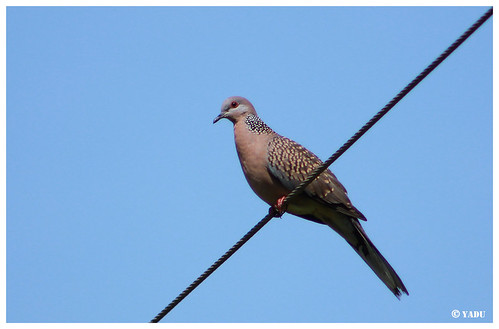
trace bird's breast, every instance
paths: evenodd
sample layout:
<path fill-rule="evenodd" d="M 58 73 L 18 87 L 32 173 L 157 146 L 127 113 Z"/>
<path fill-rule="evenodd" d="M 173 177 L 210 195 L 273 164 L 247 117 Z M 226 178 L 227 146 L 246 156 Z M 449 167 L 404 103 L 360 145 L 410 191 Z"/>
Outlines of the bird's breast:
<path fill-rule="evenodd" d="M 268 145 L 272 136 L 268 134 L 259 134 L 253 133 L 246 128 L 244 122 L 234 124 L 234 133 L 236 148 L 243 172 L 252 190 L 264 201 L 270 205 L 274 205 L 278 198 L 290 192 L 275 182 L 268 171 L 267 167 L 268 163 Z"/>

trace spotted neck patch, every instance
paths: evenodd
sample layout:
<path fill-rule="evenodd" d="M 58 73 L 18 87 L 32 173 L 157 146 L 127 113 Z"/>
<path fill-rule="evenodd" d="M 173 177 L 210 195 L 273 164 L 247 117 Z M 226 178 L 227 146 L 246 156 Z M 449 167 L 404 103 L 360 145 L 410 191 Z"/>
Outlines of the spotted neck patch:
<path fill-rule="evenodd" d="M 248 114 L 245 119 L 245 122 L 248 128 L 252 133 L 259 134 L 270 134 L 275 132 L 268 126 L 257 116 L 253 114 Z"/>

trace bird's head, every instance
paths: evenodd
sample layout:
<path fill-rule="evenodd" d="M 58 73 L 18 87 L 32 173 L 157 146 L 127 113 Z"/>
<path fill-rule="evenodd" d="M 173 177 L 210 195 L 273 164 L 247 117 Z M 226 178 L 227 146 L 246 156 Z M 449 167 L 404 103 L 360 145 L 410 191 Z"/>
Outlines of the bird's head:
<path fill-rule="evenodd" d="M 243 118 L 248 114 L 252 114 L 256 115 L 256 112 L 252 104 L 245 98 L 238 96 L 234 96 L 228 98 L 224 101 L 222 105 L 220 114 L 214 119 L 213 123 L 217 123 L 220 119 L 225 118 L 229 119 L 231 122 L 236 123 L 239 119 Z"/>

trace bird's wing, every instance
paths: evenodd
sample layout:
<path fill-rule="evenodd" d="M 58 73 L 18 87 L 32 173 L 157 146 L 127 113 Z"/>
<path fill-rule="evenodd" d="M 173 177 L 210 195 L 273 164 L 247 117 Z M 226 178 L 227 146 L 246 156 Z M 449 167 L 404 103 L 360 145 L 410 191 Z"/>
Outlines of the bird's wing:
<path fill-rule="evenodd" d="M 299 144 L 283 136 L 277 135 L 269 142 L 268 149 L 268 171 L 287 189 L 292 190 L 308 177 L 308 175 L 323 162 L 314 154 Z M 304 192 L 309 196 L 314 199 L 327 204 L 333 207 L 338 211 L 355 218 L 366 220 L 363 214 L 354 207 L 348 197 L 346 190 L 331 171 L 327 169 L 320 176 L 307 186 Z"/>

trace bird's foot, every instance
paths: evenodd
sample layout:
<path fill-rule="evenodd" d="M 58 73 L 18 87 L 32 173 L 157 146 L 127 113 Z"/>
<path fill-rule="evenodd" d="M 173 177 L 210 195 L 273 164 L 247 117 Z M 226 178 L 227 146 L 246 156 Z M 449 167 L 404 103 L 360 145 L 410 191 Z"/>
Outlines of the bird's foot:
<path fill-rule="evenodd" d="M 286 197 L 287 196 L 283 196 L 279 198 L 274 206 L 274 208 L 277 212 L 277 216 L 280 217 L 285 213 L 287 209 L 287 205 L 283 203 Z"/>

